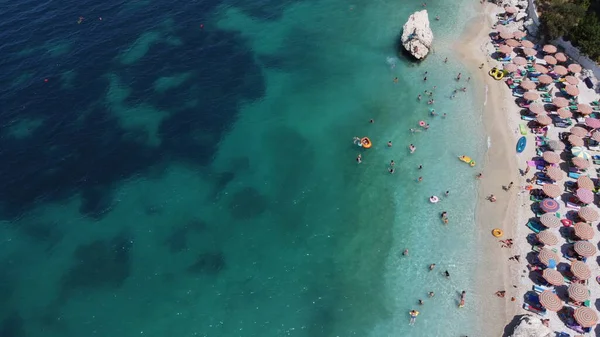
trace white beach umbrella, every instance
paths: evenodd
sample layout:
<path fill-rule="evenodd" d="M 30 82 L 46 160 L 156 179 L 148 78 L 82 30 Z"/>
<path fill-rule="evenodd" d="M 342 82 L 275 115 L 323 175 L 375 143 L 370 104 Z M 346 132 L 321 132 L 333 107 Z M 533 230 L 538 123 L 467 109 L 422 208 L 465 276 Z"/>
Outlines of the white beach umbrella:
<path fill-rule="evenodd" d="M 576 146 L 571 149 L 571 153 L 576 157 L 581 158 L 588 160 L 592 157 L 591 156 L 589 152 L 583 147 L 579 146 Z"/>

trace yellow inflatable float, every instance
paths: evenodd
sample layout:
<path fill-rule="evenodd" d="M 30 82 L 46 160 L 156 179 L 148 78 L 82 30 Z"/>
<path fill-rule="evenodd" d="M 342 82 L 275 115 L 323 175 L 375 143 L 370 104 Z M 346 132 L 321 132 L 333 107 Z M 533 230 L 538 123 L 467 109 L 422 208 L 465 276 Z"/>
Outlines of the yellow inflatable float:
<path fill-rule="evenodd" d="M 372 143 L 368 137 L 364 137 L 359 141 L 361 141 L 362 147 L 367 149 L 372 147 Z"/>
<path fill-rule="evenodd" d="M 493 77 L 495 80 L 499 80 L 503 79 L 504 75 L 504 73 L 502 70 L 498 70 L 500 69 L 494 67 L 489 71 L 489 75 Z"/>
<path fill-rule="evenodd" d="M 492 230 L 492 235 L 497 238 L 499 238 L 503 236 L 503 231 L 501 229 L 497 228 L 496 228 Z"/>
<path fill-rule="evenodd" d="M 472 167 L 474 167 L 476 164 L 474 160 L 473 160 L 468 156 L 463 155 L 458 157 L 459 159 L 460 160 L 466 163 L 467 163 Z"/>

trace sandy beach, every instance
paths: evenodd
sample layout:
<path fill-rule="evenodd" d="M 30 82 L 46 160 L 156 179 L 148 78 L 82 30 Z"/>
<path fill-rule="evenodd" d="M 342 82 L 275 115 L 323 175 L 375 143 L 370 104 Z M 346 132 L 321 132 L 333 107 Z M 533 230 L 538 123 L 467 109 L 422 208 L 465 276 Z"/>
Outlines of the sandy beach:
<path fill-rule="evenodd" d="M 531 230 L 524 225 L 537 216 L 532 210 L 529 190 L 541 186 L 529 185 L 536 181 L 534 174 L 544 174 L 548 166 L 541 172 L 532 171 L 528 174 L 520 174 L 534 158 L 539 157 L 539 136 L 527 134 L 528 145 L 522 153 L 516 154 L 516 144 L 521 135 L 519 129 L 522 108 L 517 105 L 512 90 L 508 88 L 505 81 L 497 81 L 487 74 L 489 69 L 500 66 L 500 62 L 490 56 L 497 50 L 490 40 L 490 33 L 494 32 L 493 24 L 497 21 L 497 14 L 504 13 L 504 9 L 493 4 L 486 3 L 482 5 L 477 4 L 479 13 L 469 24 L 463 35 L 462 43 L 456 51 L 470 68 L 475 80 L 482 84 L 477 87 L 483 109 L 483 119 L 489 148 L 485 159 L 479 186 L 476 218 L 480 229 L 478 237 L 482 246 L 489 248 L 480 254 L 477 299 L 485 302 L 488 310 L 482 313 L 482 323 L 495 335 L 512 334 L 512 327 L 505 329 L 513 320 L 513 316 L 531 313 L 522 308 L 528 303 L 525 299 L 540 278 L 537 269 L 530 271 L 532 259 L 537 261 L 537 254 L 532 251 Z M 569 330 L 553 310 L 542 316 L 549 319 L 546 324 L 551 331 L 577 335 L 573 330 Z M 561 231 L 555 230 L 553 234 L 559 237 L 557 254 L 563 253 L 562 261 L 556 261 L 559 265 L 576 259 L 566 257 L 565 251 L 570 243 L 561 226 Z M 598 306 L 596 300 L 600 291 L 595 281 L 571 280 L 575 283 L 585 284 L 589 288 L 592 310 Z M 501 247 L 501 242 L 490 233 L 495 227 L 504 230 L 503 239 L 511 238 L 515 242 L 509 249 Z M 559 132 L 570 132 L 572 128 L 560 129 L 551 125 L 544 133 L 544 139 L 559 141 Z M 591 90 L 587 91 L 579 85 L 581 92 L 578 103 L 589 103 L 598 96 Z M 595 256 L 592 256 L 587 263 L 592 273 L 592 279 L 599 274 Z M 558 201 L 561 205 L 555 215 L 560 218 L 560 214 L 575 214 L 561 202 L 564 196 Z M 564 299 L 569 297 L 564 286 L 553 290 Z M 558 311 L 577 309 L 582 304 L 574 305 L 569 299 L 565 307 Z M 598 237 L 596 226 L 591 226 L 595 233 L 590 242 L 597 247 Z M 560 167 L 568 174 L 570 164 L 561 162 Z M 582 170 L 581 174 L 596 178 L 596 173 Z M 505 297 L 499 298 L 493 294 L 497 291 L 505 291 Z M 498 200 L 491 203 L 487 198 L 493 194 Z M 579 123 L 582 127 L 584 119 L 575 119 L 573 125 Z M 507 191 L 504 187 L 514 181 L 514 187 Z M 562 191 L 563 181 L 555 181 Z M 520 256 L 519 260 L 509 259 L 516 255 Z M 568 276 L 563 266 L 561 273 Z M 572 178 L 570 183 L 575 184 L 577 180 Z M 592 208 L 597 209 L 592 203 Z"/>

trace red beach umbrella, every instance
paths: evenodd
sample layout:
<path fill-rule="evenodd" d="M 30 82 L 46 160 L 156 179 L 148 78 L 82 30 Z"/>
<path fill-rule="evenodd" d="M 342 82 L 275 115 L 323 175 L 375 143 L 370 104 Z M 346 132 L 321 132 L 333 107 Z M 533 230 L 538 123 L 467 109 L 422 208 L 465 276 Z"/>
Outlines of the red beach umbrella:
<path fill-rule="evenodd" d="M 503 68 L 504 68 L 504 70 L 510 73 L 512 73 L 518 70 L 518 66 L 512 63 L 507 63 L 509 64 L 505 64 Z"/>
<path fill-rule="evenodd" d="M 576 192 L 576 196 L 581 202 L 585 204 L 589 204 L 593 203 L 594 199 L 594 195 L 592 191 L 583 188 L 579 188 Z"/>
<path fill-rule="evenodd" d="M 562 194 L 562 190 L 558 185 L 552 184 L 545 184 L 542 186 L 542 190 L 544 194 L 551 198 L 555 198 L 561 195 Z"/>
<path fill-rule="evenodd" d="M 540 208 L 548 214 L 543 214 L 540 218 L 540 220 L 544 226 L 552 228 L 560 227 L 561 223 L 559 218 L 558 218 L 552 213 L 557 211 L 561 208 L 559 204 L 556 200 L 549 198 L 545 198 L 540 203 Z"/>
<path fill-rule="evenodd" d="M 574 229 L 574 235 L 583 240 L 589 240 L 593 239 L 595 233 L 593 228 L 588 224 L 583 222 L 579 222 L 573 225 Z"/>
<path fill-rule="evenodd" d="M 559 286 L 564 284 L 564 278 L 562 274 L 555 269 L 548 268 L 543 270 L 542 275 L 545 280 L 549 283 L 556 286 Z"/>
<path fill-rule="evenodd" d="M 523 81 L 522 81 L 520 85 L 520 87 L 526 90 L 531 90 L 536 88 L 536 84 L 532 81 L 527 79 Z"/>
<path fill-rule="evenodd" d="M 550 231 L 548 230 L 544 230 L 537 234 L 536 236 L 538 240 L 539 241 L 545 245 L 549 245 L 550 246 L 555 245 L 558 243 L 558 239 L 556 235 Z"/>
<path fill-rule="evenodd" d="M 594 190 L 595 186 L 593 181 L 587 176 L 583 175 L 580 175 L 577 180 L 577 184 L 578 188 L 584 188 L 590 190 Z"/>
<path fill-rule="evenodd" d="M 508 55 L 512 53 L 512 47 L 511 47 L 507 45 L 502 45 L 498 47 L 498 51 L 501 53 Z"/>
<path fill-rule="evenodd" d="M 560 311 L 563 307 L 564 306 L 563 302 L 553 291 L 549 290 L 544 290 L 539 296 L 539 300 L 541 305 L 548 310 L 553 311 Z"/>
<path fill-rule="evenodd" d="M 569 143 L 574 146 L 583 146 L 584 144 L 584 142 L 582 138 L 575 135 L 569 135 L 568 138 Z M 574 163 L 575 165 L 575 162 Z"/>
<path fill-rule="evenodd" d="M 597 220 L 599 215 L 598 214 L 593 208 L 586 206 L 585 207 L 581 207 L 578 212 L 578 216 L 585 221 L 588 222 L 596 221 Z"/>
<path fill-rule="evenodd" d="M 535 49 L 531 48 L 527 48 L 523 49 L 523 51 L 526 56 L 533 56 L 537 55 L 537 51 Z"/>
<path fill-rule="evenodd" d="M 585 120 L 585 124 L 589 127 L 593 129 L 597 129 L 600 128 L 600 120 L 595 118 L 586 118 Z"/>
<path fill-rule="evenodd" d="M 538 103 L 533 103 L 529 106 L 529 110 L 534 114 L 536 114 L 536 115 L 545 113 L 545 110 L 543 105 Z"/>
<path fill-rule="evenodd" d="M 543 151 L 542 157 L 544 160 L 545 161 L 550 164 L 555 164 L 559 162 L 560 162 L 560 157 L 556 152 L 550 151 L 545 151 L 544 153 Z"/>
<path fill-rule="evenodd" d="M 577 110 L 580 114 L 584 115 L 588 115 L 592 113 L 593 112 L 593 108 L 590 105 L 586 104 L 577 104 Z"/>
<path fill-rule="evenodd" d="M 526 64 L 527 64 L 527 60 L 525 58 L 518 56 L 513 59 L 513 63 L 517 65 L 522 66 Z"/>
<path fill-rule="evenodd" d="M 500 34 L 499 34 L 501 38 L 506 40 L 509 39 L 513 38 L 513 36 L 514 36 L 512 32 L 505 31 L 501 31 Z"/>
<path fill-rule="evenodd" d="M 572 76 L 566 76 L 565 79 L 567 83 L 572 85 L 576 85 L 580 82 L 579 81 L 576 77 Z"/>
<path fill-rule="evenodd" d="M 591 271 L 589 267 L 583 262 L 578 260 L 574 260 L 571 264 L 570 267 L 571 271 L 576 278 L 580 280 L 586 280 L 590 278 L 591 276 Z M 586 226 L 587 226 L 591 228 L 590 226 L 586 224 Z"/>
<path fill-rule="evenodd" d="M 554 82 L 554 80 L 548 75 L 542 75 L 538 77 L 539 82 L 542 84 L 550 84 Z"/>
<path fill-rule="evenodd" d="M 557 167 L 551 166 L 546 171 L 547 176 L 551 179 L 555 181 L 560 181 L 564 179 L 565 175 L 565 174 L 561 169 Z"/>
<path fill-rule="evenodd" d="M 577 157 L 571 158 L 572 164 L 581 169 L 586 169 L 588 168 L 590 164 L 589 163 L 586 159 Z M 572 143 L 571 144 L 576 147 L 579 146 L 583 146 L 581 145 L 576 145 Z M 572 135 L 568 137 L 577 137 Z M 581 140 L 581 144 L 583 144 L 583 140 Z"/>
<path fill-rule="evenodd" d="M 505 44 L 511 47 L 518 47 L 522 44 L 520 42 L 514 39 L 510 39 L 506 40 Z"/>
<path fill-rule="evenodd" d="M 557 114 L 562 118 L 571 118 L 572 116 L 572 112 L 567 108 L 561 108 L 557 110 Z"/>
<path fill-rule="evenodd" d="M 543 51 L 546 53 L 552 54 L 557 52 L 557 48 L 553 45 L 548 44 L 543 47 Z"/>
<path fill-rule="evenodd" d="M 577 322 L 583 327 L 591 327 L 596 325 L 598 321 L 598 314 L 592 309 L 584 306 L 582 307 L 578 307 L 575 311 L 573 316 Z"/>
<path fill-rule="evenodd" d="M 539 252 L 538 254 L 538 258 L 540 262 L 547 266 L 548 265 L 549 265 L 550 260 L 553 260 L 558 263 L 560 260 L 557 254 L 553 252 L 553 251 L 546 248 L 542 248 Z"/>
<path fill-rule="evenodd" d="M 534 101 L 540 98 L 539 94 L 535 92 L 527 92 L 523 95 L 524 99 L 525 99 L 529 101 Z"/>
<path fill-rule="evenodd" d="M 579 88 L 578 90 L 577 86 L 571 85 L 566 85 L 565 90 L 566 93 L 572 96 L 578 96 L 579 94 Z"/>
<path fill-rule="evenodd" d="M 571 134 L 580 137 L 584 137 L 588 134 L 588 130 L 585 129 L 585 128 L 578 126 L 574 126 L 576 127 L 572 127 L 570 131 Z"/>
<path fill-rule="evenodd" d="M 574 245 L 574 249 L 576 253 L 584 257 L 589 257 L 595 255 L 597 251 L 596 247 L 591 243 L 588 241 L 577 241 Z"/>
<path fill-rule="evenodd" d="M 536 117 L 536 122 L 544 126 L 552 124 L 552 119 L 547 115 L 540 115 Z"/>
<path fill-rule="evenodd" d="M 576 301 L 584 301 L 590 298 L 589 290 L 588 289 L 585 285 L 575 283 L 570 285 L 568 289 L 568 293 L 570 298 Z"/>

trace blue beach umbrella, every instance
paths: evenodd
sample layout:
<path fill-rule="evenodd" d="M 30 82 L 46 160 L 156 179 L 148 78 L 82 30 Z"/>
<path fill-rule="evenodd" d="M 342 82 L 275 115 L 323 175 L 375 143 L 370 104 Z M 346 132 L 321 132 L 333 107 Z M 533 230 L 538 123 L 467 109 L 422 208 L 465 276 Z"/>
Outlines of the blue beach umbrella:
<path fill-rule="evenodd" d="M 544 211 L 549 213 L 558 211 L 560 207 L 559 203 L 555 200 L 550 198 L 546 198 L 540 202 L 540 208 Z"/>
<path fill-rule="evenodd" d="M 586 159 L 584 160 L 589 160 L 591 157 L 590 153 L 586 151 L 587 150 L 583 147 L 577 146 L 571 149 L 572 154 L 576 157 Z"/>

